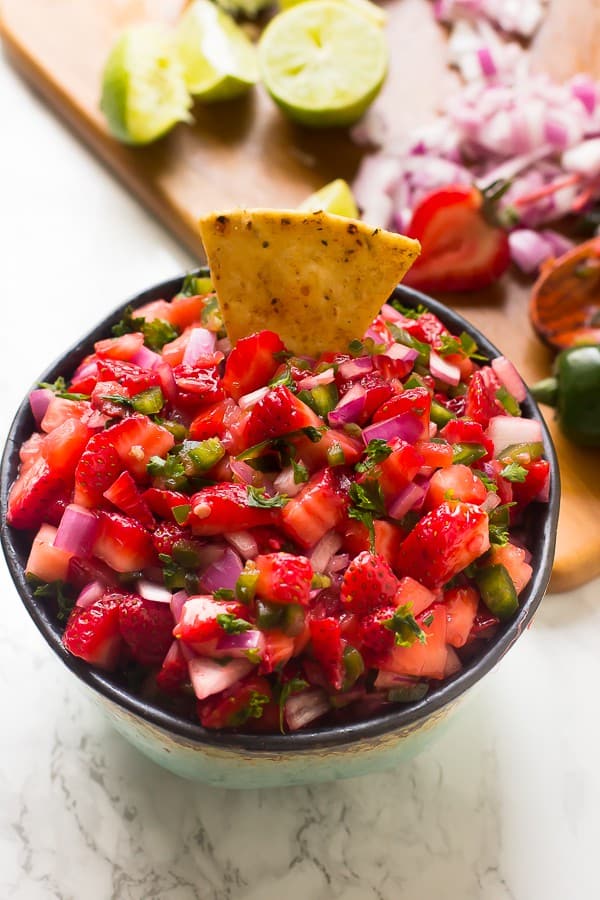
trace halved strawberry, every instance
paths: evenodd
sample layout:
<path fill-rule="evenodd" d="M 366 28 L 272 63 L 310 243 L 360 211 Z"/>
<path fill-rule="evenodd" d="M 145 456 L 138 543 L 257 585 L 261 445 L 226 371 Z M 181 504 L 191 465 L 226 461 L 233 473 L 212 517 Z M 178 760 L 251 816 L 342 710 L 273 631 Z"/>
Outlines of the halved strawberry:
<path fill-rule="evenodd" d="M 447 500 L 458 500 L 477 505 L 483 504 L 487 496 L 487 490 L 483 483 L 471 470 L 467 465 L 456 464 L 446 468 L 437 470 L 431 478 L 425 500 L 425 508 L 430 509 L 440 505 Z"/>
<path fill-rule="evenodd" d="M 133 396 L 150 388 L 159 385 L 160 381 L 156 372 L 147 370 L 133 363 L 119 360 L 104 359 L 98 361 L 98 369 L 99 381 L 108 381 L 117 382 L 125 388 L 129 396 Z"/>
<path fill-rule="evenodd" d="M 398 587 L 398 580 L 390 567 L 383 557 L 365 550 L 352 560 L 344 574 L 341 589 L 341 598 L 350 610 L 360 615 L 365 615 L 381 606 L 391 605 Z"/>
<path fill-rule="evenodd" d="M 250 496 L 245 485 L 224 482 L 203 488 L 191 497 L 192 514 L 187 522 L 195 535 L 212 535 L 244 530 L 259 526 L 277 524 L 280 518 L 281 510 L 277 508 L 264 508 L 250 505 Z"/>
<path fill-rule="evenodd" d="M 395 642 L 394 632 L 385 625 L 393 619 L 396 607 L 392 605 L 385 605 L 373 611 L 362 617 L 358 626 L 358 643 L 364 653 L 366 649 L 368 661 L 372 660 L 375 665 L 393 649 Z"/>
<path fill-rule="evenodd" d="M 98 516 L 100 524 L 98 535 L 95 541 L 93 551 L 94 555 L 103 560 L 115 571 L 125 573 L 140 571 L 154 564 L 156 557 L 151 536 L 138 522 L 119 513 L 98 510 Z"/>
<path fill-rule="evenodd" d="M 419 521 L 403 542 L 396 557 L 394 569 L 400 575 L 409 575 L 431 589 L 442 586 L 485 552 L 489 548 L 488 515 L 476 506 L 459 502 L 444 502 Z"/>
<path fill-rule="evenodd" d="M 190 532 L 186 530 L 174 522 L 164 521 L 159 523 L 153 532 L 152 537 L 153 543 L 156 550 L 159 554 L 171 555 L 175 543 L 182 540 L 191 538 Z"/>
<path fill-rule="evenodd" d="M 256 586 L 256 593 L 264 599 L 279 603 L 308 605 L 313 573 L 312 566 L 306 557 L 282 552 L 256 556 L 254 561 L 259 574 Z"/>
<path fill-rule="evenodd" d="M 287 503 L 280 514 L 284 531 L 303 547 L 310 547 L 317 543 L 326 532 L 338 526 L 341 522 L 348 502 L 346 494 L 341 488 L 338 476 L 330 469 L 325 469 L 314 475 L 298 494 Z"/>
<path fill-rule="evenodd" d="M 88 608 L 75 607 L 71 614 L 62 638 L 63 645 L 69 652 L 93 665 L 111 671 L 116 668 L 122 651 L 125 645 L 119 627 L 119 607 L 121 598 L 120 594 L 107 593 Z"/>
<path fill-rule="evenodd" d="M 448 654 L 446 639 L 447 626 L 446 615 L 446 609 L 444 604 L 437 604 L 415 618 L 426 636 L 426 642 L 415 641 L 410 647 L 394 646 L 388 654 L 378 662 L 380 669 L 401 675 L 439 679 L 444 679 Z"/>
<path fill-rule="evenodd" d="M 444 604 L 446 608 L 447 625 L 446 636 L 447 643 L 454 647 L 463 647 L 471 632 L 479 604 L 479 592 L 470 586 L 462 586 L 450 589 L 444 593 Z"/>
<path fill-rule="evenodd" d="M 169 694 L 173 694 L 177 693 L 184 683 L 189 680 L 189 673 L 187 661 L 182 651 L 180 641 L 173 640 L 169 649 L 164 659 L 160 670 L 156 678 L 156 682 L 159 689 Z"/>
<path fill-rule="evenodd" d="M 148 505 L 142 496 L 134 480 L 128 471 L 123 471 L 108 489 L 102 495 L 122 512 L 140 522 L 146 529 L 153 530 L 156 523 Z"/>
<path fill-rule="evenodd" d="M 192 646 L 201 645 L 216 638 L 223 637 L 225 633 L 216 618 L 223 614 L 231 614 L 237 618 L 248 619 L 248 608 L 237 601 L 217 601 L 210 595 L 193 596 L 185 602 L 182 611 L 181 616 L 173 631 L 173 636 Z"/>
<path fill-rule="evenodd" d="M 138 595 L 128 594 L 121 599 L 119 606 L 119 626 L 122 636 L 135 660 L 145 665 L 158 665 L 163 661 L 172 643 L 173 617 L 169 605 L 147 600 Z"/>
<path fill-rule="evenodd" d="M 253 406 L 246 424 L 244 437 L 247 446 L 252 446 L 266 440 L 281 436 L 308 426 L 317 427 L 322 427 L 323 423 L 319 416 L 285 387 L 281 385 L 272 389 Z"/>
<path fill-rule="evenodd" d="M 242 396 L 268 384 L 281 362 L 274 356 L 286 349 L 278 335 L 271 331 L 262 330 L 239 340 L 231 351 L 226 361 L 223 379 L 223 385 L 226 391 L 234 400 L 238 400 Z"/>
<path fill-rule="evenodd" d="M 253 674 L 232 686 L 221 694 L 210 698 L 198 704 L 198 712 L 201 723 L 204 727 L 214 729 L 235 728 L 250 724 L 255 720 L 260 720 L 264 713 L 265 708 L 270 704 L 273 698 L 271 686 L 265 678 Z"/>
<path fill-rule="evenodd" d="M 320 664 L 327 680 L 335 690 L 341 690 L 344 672 L 343 667 L 343 645 L 341 635 L 341 627 L 338 619 L 331 617 L 326 617 L 319 619 L 311 619 L 309 623 L 310 637 L 314 657 Z"/>

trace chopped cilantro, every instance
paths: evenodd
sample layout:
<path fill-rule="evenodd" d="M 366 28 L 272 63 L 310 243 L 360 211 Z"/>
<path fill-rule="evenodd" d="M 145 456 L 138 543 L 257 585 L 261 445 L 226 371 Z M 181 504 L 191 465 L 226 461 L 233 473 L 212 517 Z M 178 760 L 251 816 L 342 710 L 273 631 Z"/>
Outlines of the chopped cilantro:
<path fill-rule="evenodd" d="M 381 439 L 372 439 L 367 445 L 363 459 L 355 466 L 356 471 L 362 473 L 367 473 L 374 469 L 377 465 L 388 457 L 391 453 L 392 449 L 386 441 Z"/>
<path fill-rule="evenodd" d="M 102 395 L 100 399 L 118 406 L 121 406 L 128 409 L 133 409 L 134 404 L 131 398 L 124 396 L 112 394 L 108 395 Z"/>
<path fill-rule="evenodd" d="M 525 482 L 528 474 L 527 469 L 515 462 L 512 462 L 508 464 L 501 470 L 500 475 L 507 480 L 511 482 L 517 482 L 521 483 Z"/>
<path fill-rule="evenodd" d="M 176 563 L 171 555 L 160 553 L 158 555 L 159 559 L 162 564 L 162 570 L 163 580 L 166 587 L 179 590 L 186 588 L 186 574 L 183 568 Z"/>
<path fill-rule="evenodd" d="M 251 691 L 250 700 L 247 709 L 247 718 L 261 718 L 263 714 L 265 705 L 269 703 L 270 699 L 269 696 L 260 693 L 256 691 Z"/>
<path fill-rule="evenodd" d="M 391 324 L 390 329 L 395 341 L 416 350 L 419 355 L 416 362 L 424 366 L 428 366 L 431 348 L 429 344 L 421 341 L 416 338 L 404 329 Z"/>
<path fill-rule="evenodd" d="M 281 734 L 285 733 L 284 724 L 284 717 L 285 705 L 289 697 L 294 694 L 298 693 L 309 687 L 308 682 L 300 677 L 294 677 L 281 685 L 278 702 L 279 706 L 279 722 Z"/>
<path fill-rule="evenodd" d="M 143 317 L 134 317 L 132 306 L 127 306 L 122 319 L 112 327 L 112 334 L 116 337 L 135 332 L 141 332 L 144 336 L 144 342 L 152 351 L 159 351 L 166 344 L 178 337 L 179 331 L 171 323 L 158 318 L 149 322 Z"/>
<path fill-rule="evenodd" d="M 383 622 L 385 628 L 395 633 L 395 645 L 403 647 L 410 647 L 417 640 L 422 644 L 426 643 L 426 635 L 415 619 L 412 610 L 412 602 L 396 608 L 391 618 Z"/>
<path fill-rule="evenodd" d="M 488 491 L 497 492 L 498 488 L 494 480 L 481 470 L 476 469 L 472 469 L 472 473 L 482 482 Z"/>
<path fill-rule="evenodd" d="M 292 375 L 291 369 L 289 365 L 286 365 L 284 369 L 269 382 L 269 387 L 284 386 L 294 393 L 296 392 L 296 383 Z"/>
<path fill-rule="evenodd" d="M 374 481 L 368 481 L 362 484 L 353 483 L 348 491 L 352 504 L 348 512 L 349 517 L 357 520 L 363 523 L 369 532 L 371 550 L 374 551 L 375 541 L 374 518 L 378 516 L 385 516 L 385 505 L 381 485 Z"/>
<path fill-rule="evenodd" d="M 306 482 L 309 480 L 309 475 L 308 470 L 304 463 L 296 460 L 292 457 L 291 464 L 293 469 L 294 477 L 294 483 L 298 484 Z"/>
<path fill-rule="evenodd" d="M 74 402 L 89 400 L 91 395 L 80 393 L 74 393 L 67 391 L 65 379 L 60 375 L 53 384 L 45 382 L 39 383 L 40 388 L 51 390 L 57 398 L 62 399 L 70 400 Z"/>
<path fill-rule="evenodd" d="M 178 454 L 167 454 L 166 460 L 159 456 L 155 456 L 151 457 L 147 465 L 147 471 L 152 477 L 154 486 L 168 490 L 186 490 L 189 486 L 189 482 L 182 462 Z"/>
<path fill-rule="evenodd" d="M 248 622 L 230 613 L 221 613 L 216 616 L 217 624 L 228 634 L 236 635 L 252 629 L 252 625 Z"/>
<path fill-rule="evenodd" d="M 398 299 L 392 299 L 389 304 L 406 318 L 415 320 L 419 318 L 427 312 L 427 308 L 421 304 L 418 304 L 416 308 L 404 306 Z"/>
<path fill-rule="evenodd" d="M 248 502 L 248 506 L 268 509 L 273 508 L 281 508 L 286 505 L 290 498 L 285 495 L 277 493 L 272 496 L 266 495 L 264 488 L 259 488 L 249 485 L 247 488 Z"/>
<path fill-rule="evenodd" d="M 478 345 L 472 337 L 463 331 L 458 337 L 448 334 L 441 335 L 440 340 L 440 345 L 438 352 L 441 356 L 445 356 L 459 354 L 467 358 L 483 361 L 488 359 L 478 352 Z"/>
<path fill-rule="evenodd" d="M 489 513 L 489 533 L 490 543 L 499 546 L 504 546 L 508 543 L 510 519 L 509 509 L 515 503 L 508 503 L 497 507 Z"/>
<path fill-rule="evenodd" d="M 70 592 L 71 586 L 60 580 L 49 582 L 43 582 L 35 576 L 28 576 L 27 580 L 34 586 L 33 597 L 41 599 L 54 599 L 58 607 L 57 616 L 58 620 L 62 622 L 67 620 L 75 605 L 76 598 Z"/>
<path fill-rule="evenodd" d="M 235 594 L 234 590 L 222 588 L 213 591 L 213 596 L 215 600 L 231 600 L 235 599 Z"/>

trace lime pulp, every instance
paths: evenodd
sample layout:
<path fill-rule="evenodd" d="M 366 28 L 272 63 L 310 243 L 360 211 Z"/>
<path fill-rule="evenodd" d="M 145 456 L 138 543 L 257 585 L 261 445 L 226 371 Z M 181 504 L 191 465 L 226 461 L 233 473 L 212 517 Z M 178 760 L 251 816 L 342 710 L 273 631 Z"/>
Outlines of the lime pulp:
<path fill-rule="evenodd" d="M 336 179 L 308 197 L 299 205 L 298 209 L 309 211 L 322 211 L 341 216 L 352 218 L 359 218 L 359 211 L 350 187 L 344 179 Z"/>

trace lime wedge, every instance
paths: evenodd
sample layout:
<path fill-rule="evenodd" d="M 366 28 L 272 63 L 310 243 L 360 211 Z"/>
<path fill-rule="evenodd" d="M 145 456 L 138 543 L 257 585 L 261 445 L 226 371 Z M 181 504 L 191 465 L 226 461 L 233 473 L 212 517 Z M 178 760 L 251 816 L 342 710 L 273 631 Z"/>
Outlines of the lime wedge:
<path fill-rule="evenodd" d="M 380 27 L 384 27 L 387 20 L 387 16 L 384 10 L 369 0 L 335 0 L 335 2 L 339 2 L 347 4 L 357 12 L 360 12 L 374 23 Z M 306 2 L 306 0 L 279 0 L 279 5 L 282 10 L 286 10 L 301 3 Z"/>
<path fill-rule="evenodd" d="M 190 121 L 191 100 L 187 91 L 182 67 L 176 55 L 170 32 L 158 25 L 145 24 L 131 29 L 122 34 L 112 49 L 104 69 L 100 105 L 112 133 L 123 142 L 131 144 L 146 144 L 162 136 L 180 121 Z"/>
<path fill-rule="evenodd" d="M 341 216 L 352 218 L 359 218 L 359 211 L 350 187 L 344 179 L 336 179 L 308 197 L 298 206 L 298 210 L 313 211 L 322 211 Z"/>
<path fill-rule="evenodd" d="M 259 44 L 259 63 L 264 84 L 275 101 L 289 117 L 303 124 L 319 127 L 350 125 L 359 119 L 379 92 L 387 72 L 388 51 L 382 30 L 346 4 L 332 0 L 308 0 L 276 16 L 264 31 Z"/>
<path fill-rule="evenodd" d="M 233 18 L 208 0 L 195 0 L 183 16 L 177 28 L 177 41 L 179 57 L 183 64 L 188 89 L 199 101 L 210 102 L 231 99 L 249 90 L 258 81 L 258 71 L 255 48 Z"/>

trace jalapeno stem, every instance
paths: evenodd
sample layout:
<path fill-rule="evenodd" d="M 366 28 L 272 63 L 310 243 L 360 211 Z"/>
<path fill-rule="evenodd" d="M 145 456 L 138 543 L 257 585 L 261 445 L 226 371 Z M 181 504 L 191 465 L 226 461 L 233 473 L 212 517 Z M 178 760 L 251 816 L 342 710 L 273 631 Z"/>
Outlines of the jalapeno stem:
<path fill-rule="evenodd" d="M 529 389 L 531 393 L 537 402 L 553 407 L 556 406 L 558 395 L 558 380 L 554 377 L 549 377 L 538 382 Z"/>

